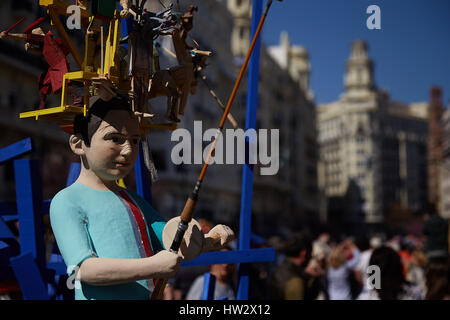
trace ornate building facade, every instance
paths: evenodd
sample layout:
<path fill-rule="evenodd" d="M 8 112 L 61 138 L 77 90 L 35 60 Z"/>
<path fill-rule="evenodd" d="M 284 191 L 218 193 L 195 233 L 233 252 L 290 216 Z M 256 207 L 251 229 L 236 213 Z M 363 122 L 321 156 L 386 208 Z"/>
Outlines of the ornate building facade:
<path fill-rule="evenodd" d="M 423 211 L 427 203 L 427 139 L 428 135 L 427 112 L 427 103 L 420 103 L 407 105 L 390 100 L 387 92 L 377 89 L 374 79 L 374 65 L 368 54 L 367 44 L 362 41 L 356 41 L 352 44 L 350 57 L 347 62 L 344 80 L 345 91 L 338 101 L 317 107 L 321 166 L 324 170 L 320 183 L 328 199 L 328 213 L 330 220 L 350 224 L 367 223 L 382 224 L 395 207 L 414 212 Z"/>

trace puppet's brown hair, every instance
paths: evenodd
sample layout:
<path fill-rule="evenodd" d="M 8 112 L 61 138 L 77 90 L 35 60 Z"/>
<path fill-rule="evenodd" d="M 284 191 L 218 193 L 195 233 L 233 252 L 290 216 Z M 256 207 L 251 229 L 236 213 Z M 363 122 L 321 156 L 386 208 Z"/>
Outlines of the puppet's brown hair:
<path fill-rule="evenodd" d="M 115 110 L 122 110 L 127 111 L 131 114 L 132 112 L 129 100 L 120 98 L 114 98 L 108 101 L 104 101 L 98 97 L 92 97 L 90 103 L 91 106 L 86 117 L 82 115 L 77 115 L 74 120 L 74 134 L 80 134 L 87 147 L 90 147 L 90 142 L 94 134 L 98 129 L 102 121 L 110 111 Z"/>

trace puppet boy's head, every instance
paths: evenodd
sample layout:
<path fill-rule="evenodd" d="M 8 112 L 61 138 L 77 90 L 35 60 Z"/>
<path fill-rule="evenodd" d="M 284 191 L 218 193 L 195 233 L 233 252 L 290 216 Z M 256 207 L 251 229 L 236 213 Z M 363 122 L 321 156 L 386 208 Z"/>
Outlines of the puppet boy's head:
<path fill-rule="evenodd" d="M 70 138 L 69 142 L 73 152 L 81 157 L 83 169 L 88 171 L 93 179 L 97 177 L 105 181 L 113 181 L 125 177 L 132 169 L 138 154 L 140 138 L 139 125 L 137 118 L 134 116 L 128 101 L 124 99 L 114 98 L 108 101 L 97 98 L 91 104 L 87 117 L 79 114 L 74 121 L 74 133 Z"/>

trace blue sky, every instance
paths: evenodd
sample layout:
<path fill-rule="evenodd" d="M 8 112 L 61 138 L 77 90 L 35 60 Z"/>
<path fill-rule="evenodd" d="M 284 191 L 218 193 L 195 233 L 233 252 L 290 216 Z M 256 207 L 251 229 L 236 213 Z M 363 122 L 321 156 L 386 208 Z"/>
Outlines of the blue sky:
<path fill-rule="evenodd" d="M 302 45 L 309 51 L 312 70 L 311 79 L 311 87 L 315 94 L 317 103 L 336 101 L 343 90 L 343 76 L 346 62 L 350 53 L 350 45 L 354 39 L 365 39 L 369 45 L 369 54 L 375 63 L 375 78 L 377 86 L 388 90 L 393 100 L 408 102 L 428 101 L 429 86 L 436 85 L 443 87 L 445 106 L 450 100 L 450 0 L 293 0 L 285 0 L 281 2 L 274 1 L 264 28 L 263 40 L 266 45 L 278 45 L 281 31 L 287 31 L 292 44 Z M 373 4 L 381 8 L 381 30 L 368 30 L 365 22 L 369 16 L 366 12 L 367 7 Z"/>

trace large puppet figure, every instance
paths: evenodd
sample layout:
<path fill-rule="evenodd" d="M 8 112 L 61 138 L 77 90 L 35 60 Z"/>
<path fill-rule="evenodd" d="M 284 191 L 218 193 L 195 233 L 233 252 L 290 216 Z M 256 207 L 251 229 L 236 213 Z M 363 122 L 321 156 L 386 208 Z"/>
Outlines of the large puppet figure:
<path fill-rule="evenodd" d="M 81 115 L 76 117 L 74 123 L 74 133 L 69 140 L 72 151 L 80 157 L 82 167 L 81 172 L 76 182 L 61 191 L 53 198 L 50 209 L 51 224 L 59 248 L 66 264 L 74 273 L 80 285 L 75 285 L 75 299 L 149 299 L 156 278 L 168 278 L 174 275 L 178 269 L 181 259 L 179 254 L 164 250 L 162 235 L 165 222 L 147 202 L 132 191 L 119 187 L 115 182 L 130 173 L 137 158 L 140 140 L 139 123 L 131 109 L 129 101 L 117 98 L 106 101 L 98 99 L 92 101 L 87 117 Z M 202 252 L 210 250 L 219 249 L 234 238 L 234 232 L 226 226 L 217 225 L 206 235 L 195 229 L 184 237 L 187 243 L 199 243 Z M 220 238 L 220 244 L 213 240 Z"/>

